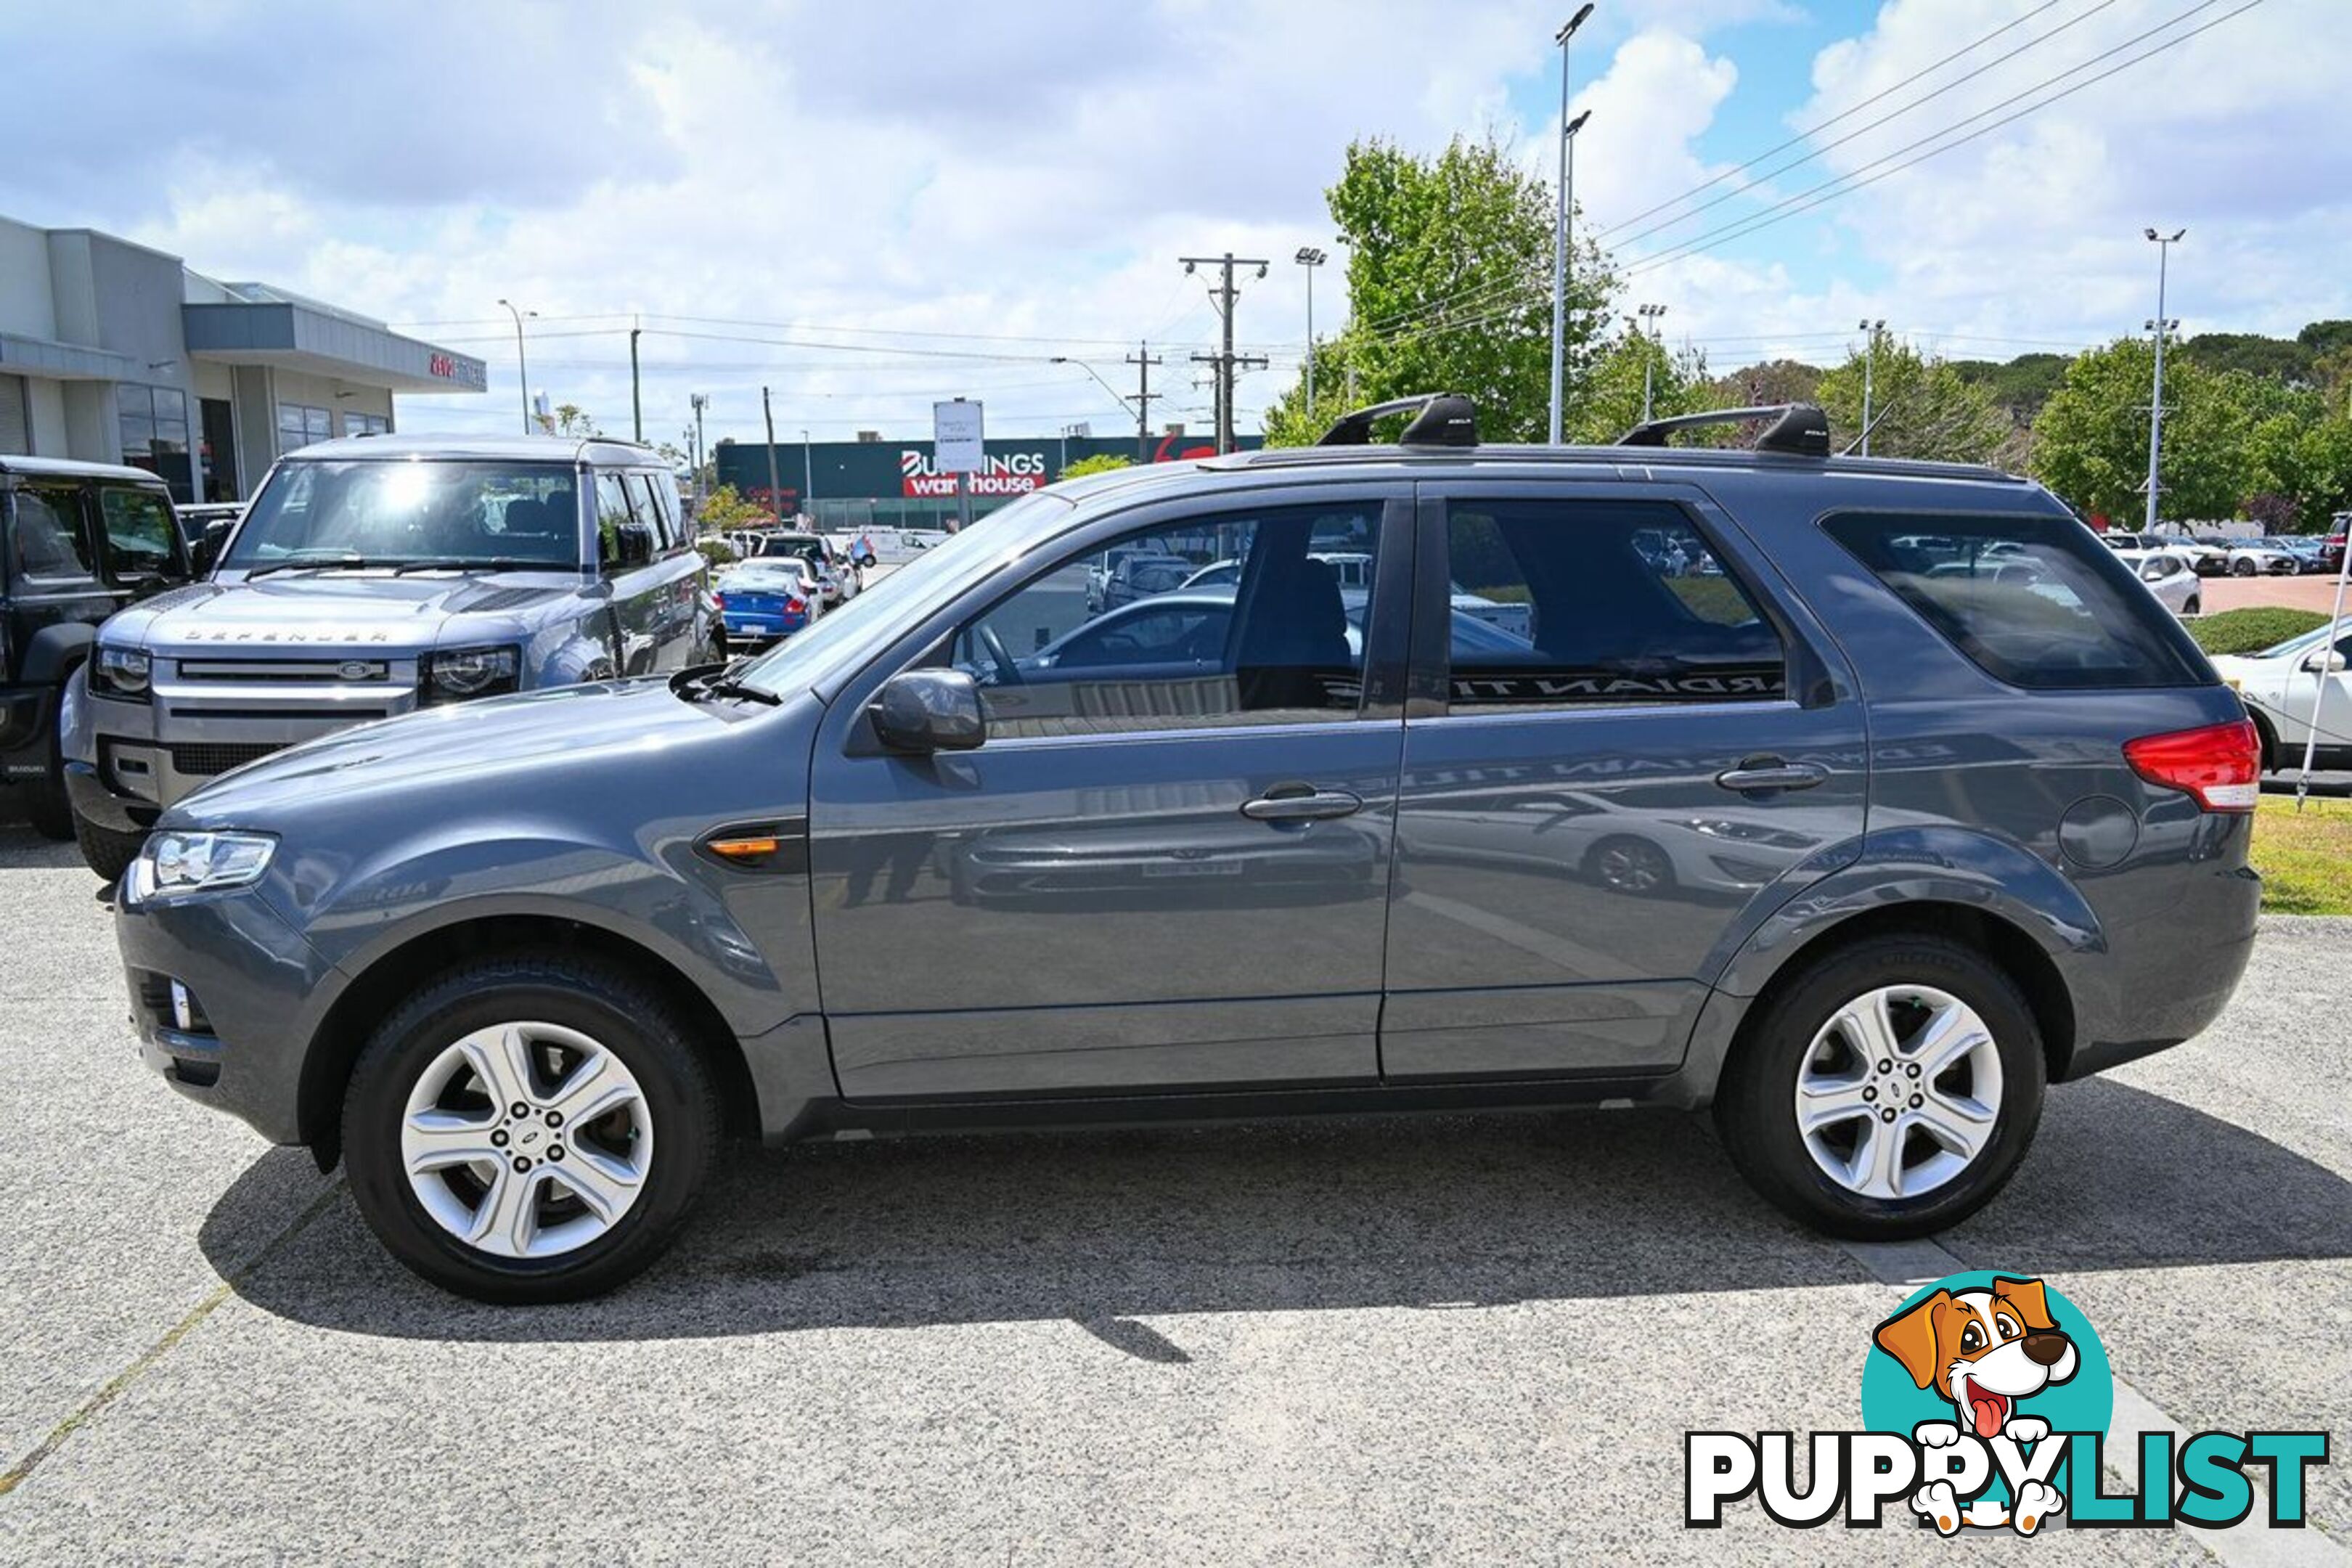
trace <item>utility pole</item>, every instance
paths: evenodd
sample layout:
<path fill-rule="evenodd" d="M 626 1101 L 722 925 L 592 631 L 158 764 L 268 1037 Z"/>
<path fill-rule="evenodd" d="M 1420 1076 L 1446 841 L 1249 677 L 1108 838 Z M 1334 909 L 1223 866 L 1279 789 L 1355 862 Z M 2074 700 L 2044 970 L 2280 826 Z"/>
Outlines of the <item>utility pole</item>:
<path fill-rule="evenodd" d="M 1138 463 L 1150 463 L 1149 402 L 1162 395 L 1150 391 L 1150 373 L 1152 366 L 1162 363 L 1164 360 L 1149 353 L 1148 341 L 1139 341 L 1138 355 L 1126 356 L 1125 363 L 1138 366 L 1139 388 L 1136 397 L 1138 429 Z"/>
<path fill-rule="evenodd" d="M 814 519 L 813 446 L 809 430 L 804 427 L 801 431 L 803 440 L 804 470 L 801 510 Z"/>
<path fill-rule="evenodd" d="M 1869 457 L 1874 421 L 1873 415 L 1874 350 L 1876 340 L 1885 330 L 1885 319 L 1866 320 L 1859 321 L 1857 326 L 1867 333 L 1865 346 L 1865 374 L 1864 393 L 1860 445 L 1861 456 Z"/>
<path fill-rule="evenodd" d="M 2168 321 L 2165 316 L 2167 275 L 2169 246 L 2184 238 L 2185 226 L 2166 237 L 2151 226 L 2145 229 L 2145 238 L 2159 247 L 2159 282 L 2157 317 L 2147 324 L 2155 331 L 2155 358 L 2145 529 L 2152 533 L 2158 522 L 2159 501 L 2159 457 L 2164 405 L 2163 400 L 2164 352 L 2167 335 L 2177 323 Z"/>
<path fill-rule="evenodd" d="M 705 440 L 704 436 L 704 412 L 709 400 L 706 394 L 690 394 L 690 404 L 694 415 L 695 482 L 698 507 L 705 495 L 704 468 Z"/>
<path fill-rule="evenodd" d="M 1269 263 L 1261 258 L 1237 258 L 1230 250 L 1219 258 L 1179 258 L 1189 274 L 1202 265 L 1214 266 L 1222 268 L 1222 282 L 1210 291 L 1222 317 L 1222 350 L 1217 355 L 1193 355 L 1194 360 L 1214 364 L 1218 387 L 1216 449 L 1221 456 L 1234 450 L 1234 390 L 1236 369 L 1266 367 L 1268 362 L 1261 356 L 1236 356 L 1234 342 L 1234 314 L 1237 293 L 1234 279 L 1235 266 L 1256 267 L 1258 279 L 1266 278 Z"/>
<path fill-rule="evenodd" d="M 1565 347 L 1565 316 L 1569 264 L 1573 138 L 1591 112 L 1570 122 L 1570 40 L 1593 9 L 1592 3 L 1584 4 L 1555 35 L 1561 59 L 1560 115 L 1562 124 L 1557 202 L 1549 442 L 1556 446 L 1562 442 Z"/>
<path fill-rule="evenodd" d="M 1305 369 L 1305 391 L 1307 405 L 1307 422 L 1311 427 L 1316 425 L 1315 372 L 1316 342 L 1313 328 L 1313 280 L 1316 269 L 1327 263 L 1328 253 L 1315 247 L 1301 247 L 1296 255 L 1294 260 L 1306 269 L 1306 303 L 1307 353 Z"/>
<path fill-rule="evenodd" d="M 633 439 L 642 445 L 644 439 L 638 350 L 638 343 L 641 329 L 633 325 L 629 336 L 631 363 L 633 421 Z"/>
<path fill-rule="evenodd" d="M 769 387 L 761 387 L 763 414 L 766 431 L 766 454 L 770 483 L 768 497 L 769 506 L 780 523 L 782 520 L 780 499 L 781 491 L 777 463 L 777 452 Z"/>
<path fill-rule="evenodd" d="M 1653 418 L 1654 402 L 1654 370 L 1660 342 L 1655 321 L 1666 312 L 1666 305 L 1644 303 L 1637 307 L 1637 316 L 1626 318 L 1629 325 L 1645 340 L 1643 356 L 1644 384 L 1642 422 L 1646 425 Z"/>
<path fill-rule="evenodd" d="M 517 341 L 519 375 L 521 384 L 522 429 L 525 434 L 531 434 L 532 427 L 528 381 L 523 320 L 526 316 L 536 317 L 536 310 L 522 310 L 502 297 L 498 302 L 509 310 L 514 317 Z"/>

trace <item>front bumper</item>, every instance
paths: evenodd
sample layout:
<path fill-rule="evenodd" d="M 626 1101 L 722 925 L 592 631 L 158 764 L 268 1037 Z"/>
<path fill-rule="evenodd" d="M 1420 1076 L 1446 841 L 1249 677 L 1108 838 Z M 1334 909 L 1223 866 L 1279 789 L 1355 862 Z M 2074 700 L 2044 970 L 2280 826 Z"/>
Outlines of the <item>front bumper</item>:
<path fill-rule="evenodd" d="M 272 1142 L 302 1142 L 299 1109 L 302 1068 L 318 1022 L 340 988 L 338 973 L 255 890 L 249 889 L 116 907 L 115 922 L 142 1059 L 181 1095 L 237 1116 Z M 192 1007 L 185 1016 L 173 1005 L 171 982 L 179 981 Z"/>

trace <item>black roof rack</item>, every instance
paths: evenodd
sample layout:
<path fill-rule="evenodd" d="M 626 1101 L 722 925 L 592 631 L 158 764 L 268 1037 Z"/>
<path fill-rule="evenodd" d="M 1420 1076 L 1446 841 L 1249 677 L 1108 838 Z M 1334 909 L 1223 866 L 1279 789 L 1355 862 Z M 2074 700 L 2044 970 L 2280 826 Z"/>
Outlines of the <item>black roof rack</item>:
<path fill-rule="evenodd" d="M 1620 437 L 1615 445 L 1629 447 L 1665 447 L 1670 432 L 1688 428 L 1768 419 L 1772 421 L 1753 442 L 1752 450 L 1798 456 L 1826 458 L 1831 454 L 1827 416 L 1818 405 L 1800 403 L 1785 404 L 1717 410 L 1651 420 L 1636 426 Z"/>
<path fill-rule="evenodd" d="M 1380 417 L 1419 410 L 1400 437 L 1400 446 L 1476 447 L 1475 409 L 1470 398 L 1458 395 L 1441 393 L 1418 395 L 1385 402 L 1349 412 L 1334 423 L 1316 443 L 1319 446 L 1370 446 L 1372 423 Z"/>

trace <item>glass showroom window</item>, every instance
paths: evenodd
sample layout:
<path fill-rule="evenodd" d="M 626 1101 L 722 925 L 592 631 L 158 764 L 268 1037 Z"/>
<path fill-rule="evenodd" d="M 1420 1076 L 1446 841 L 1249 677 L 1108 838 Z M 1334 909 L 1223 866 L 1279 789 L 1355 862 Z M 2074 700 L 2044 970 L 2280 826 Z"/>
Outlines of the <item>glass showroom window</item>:
<path fill-rule="evenodd" d="M 166 481 L 176 499 L 184 501 L 193 499 L 189 426 L 185 395 L 178 389 L 124 384 L 117 386 L 119 437 L 124 464 L 156 473 Z"/>
<path fill-rule="evenodd" d="M 343 416 L 344 435 L 348 437 L 389 434 L 392 427 L 389 416 L 358 413 L 346 413 Z"/>
<path fill-rule="evenodd" d="M 281 403 L 278 408 L 278 444 L 281 454 L 331 437 L 331 413 L 327 408 Z"/>

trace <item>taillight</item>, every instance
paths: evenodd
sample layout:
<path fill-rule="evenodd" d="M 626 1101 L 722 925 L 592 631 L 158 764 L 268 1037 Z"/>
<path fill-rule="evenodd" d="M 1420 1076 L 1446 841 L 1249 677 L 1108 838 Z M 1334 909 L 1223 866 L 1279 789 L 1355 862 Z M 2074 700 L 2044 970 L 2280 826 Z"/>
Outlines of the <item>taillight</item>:
<path fill-rule="evenodd" d="M 2259 798 L 2260 740 L 2252 721 L 2241 721 L 2140 738 L 2126 742 L 2122 749 L 2126 759 L 2141 777 L 2157 785 L 2181 790 L 2195 798 L 2207 812 L 2252 813 Z"/>
<path fill-rule="evenodd" d="M 719 608 L 723 611 L 726 606 L 726 595 L 722 593 L 715 593 L 713 596 L 714 602 Z"/>
<path fill-rule="evenodd" d="M 806 606 L 805 601 L 802 597 L 794 596 L 786 600 L 786 613 L 795 615 L 804 613 Z"/>

